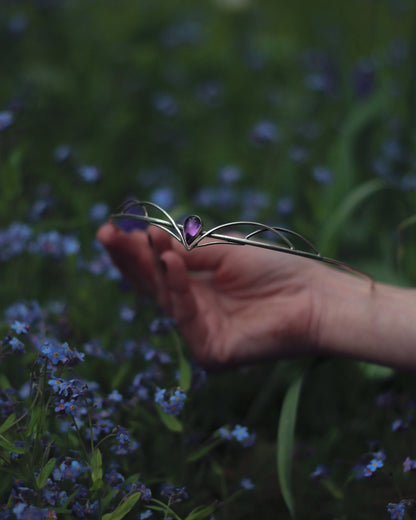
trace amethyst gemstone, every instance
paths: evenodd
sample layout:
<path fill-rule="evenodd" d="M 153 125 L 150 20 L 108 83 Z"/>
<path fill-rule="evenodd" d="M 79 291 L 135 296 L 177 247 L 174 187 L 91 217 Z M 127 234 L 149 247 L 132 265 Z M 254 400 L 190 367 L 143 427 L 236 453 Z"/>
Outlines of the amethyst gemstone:
<path fill-rule="evenodd" d="M 202 222 L 199 217 L 195 215 L 190 215 L 192 216 L 187 217 L 185 221 L 184 220 L 183 230 L 185 242 L 189 245 L 195 240 L 202 230 Z"/>

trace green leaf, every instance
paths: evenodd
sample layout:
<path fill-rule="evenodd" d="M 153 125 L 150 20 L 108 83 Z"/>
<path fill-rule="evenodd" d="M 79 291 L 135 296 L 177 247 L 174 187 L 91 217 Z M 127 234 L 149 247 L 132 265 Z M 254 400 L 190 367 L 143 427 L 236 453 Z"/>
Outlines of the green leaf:
<path fill-rule="evenodd" d="M 347 220 L 357 208 L 361 204 L 368 198 L 375 193 L 386 187 L 385 183 L 378 179 L 373 179 L 360 185 L 349 193 L 337 210 L 332 214 L 330 219 L 328 219 L 326 224 L 323 228 L 318 247 L 322 254 L 329 256 L 334 256 L 335 250 L 334 246 L 331 249 L 331 242 L 333 238 L 342 228 Z"/>
<path fill-rule="evenodd" d="M 171 414 L 167 414 L 158 406 L 156 406 L 157 411 L 162 421 L 168 429 L 174 432 L 178 433 L 183 431 L 183 426 L 182 424 L 177 417 Z"/>
<path fill-rule="evenodd" d="M 102 468 L 102 458 L 100 450 L 98 448 L 94 448 L 92 455 L 91 466 L 92 464 L 92 473 L 91 475 L 93 484 L 92 489 L 95 490 L 100 489 L 103 483 L 102 478 L 103 473 Z"/>
<path fill-rule="evenodd" d="M 4 433 L 5 432 L 12 427 L 15 421 L 16 417 L 14 413 L 12 413 L 3 423 L 0 427 L 0 433 Z"/>
<path fill-rule="evenodd" d="M 41 473 L 36 477 L 36 484 L 38 488 L 38 489 L 42 489 L 46 483 L 47 480 L 54 468 L 56 463 L 56 459 L 55 458 L 51 458 L 45 465 L 42 469 Z"/>
<path fill-rule="evenodd" d="M 292 459 L 296 418 L 300 393 L 305 372 L 303 372 L 292 382 L 287 391 L 283 401 L 278 427 L 276 455 L 277 457 L 277 468 L 279 483 L 283 498 L 288 508 L 292 518 L 294 518 L 295 512 L 295 508 L 291 482 L 292 463 Z"/>
<path fill-rule="evenodd" d="M 187 462 L 193 462 L 200 459 L 218 445 L 223 442 L 222 439 L 216 439 L 216 440 L 204 446 L 192 454 L 187 457 Z"/>
<path fill-rule="evenodd" d="M 45 415 L 45 409 L 40 406 L 31 410 L 30 421 L 27 430 L 27 436 L 28 438 L 33 436 L 35 439 L 43 436 L 46 430 Z"/>
<path fill-rule="evenodd" d="M 186 520 L 199 520 L 207 517 L 213 514 L 217 507 L 217 503 L 215 501 L 214 503 L 208 506 L 200 506 L 194 509 L 185 519 Z"/>
<path fill-rule="evenodd" d="M 190 364 L 184 355 L 180 340 L 178 335 L 174 331 L 174 336 L 176 344 L 178 354 L 179 364 L 179 386 L 187 393 L 191 386 L 192 370 Z"/>
<path fill-rule="evenodd" d="M 0 389 L 4 390 L 10 388 L 12 388 L 12 386 L 9 381 L 7 377 L 3 374 L 0 374 Z"/>
<path fill-rule="evenodd" d="M 183 354 L 181 353 L 179 360 L 179 386 L 186 392 L 188 392 L 191 386 L 192 370 L 190 364 Z"/>
<path fill-rule="evenodd" d="M 118 491 L 115 489 L 111 489 L 107 494 L 102 500 L 102 510 L 105 511 L 109 506 L 113 498 Z"/>
<path fill-rule="evenodd" d="M 344 498 L 343 492 L 331 481 L 326 479 L 321 479 L 321 483 L 335 499 L 340 500 Z"/>
<path fill-rule="evenodd" d="M 111 513 L 103 515 L 102 520 L 120 520 L 130 512 L 140 498 L 142 492 L 136 492 L 129 496 Z"/>
<path fill-rule="evenodd" d="M 224 471 L 221 465 L 216 462 L 217 461 L 212 460 L 211 463 L 211 469 L 212 471 L 217 477 L 222 478 L 224 477 Z"/>
<path fill-rule="evenodd" d="M 153 504 L 157 504 L 156 506 L 154 505 L 149 505 L 148 508 L 155 511 L 163 512 L 168 513 L 173 516 L 176 520 L 181 520 L 181 518 L 166 504 L 156 499 L 152 499 L 151 502 Z"/>
<path fill-rule="evenodd" d="M 6 438 L 2 435 L 0 435 L 0 446 L 4 448 L 10 452 L 18 454 L 24 454 L 25 452 L 24 448 L 20 448 L 16 446 Z"/>
<path fill-rule="evenodd" d="M 392 368 L 365 362 L 356 362 L 360 370 L 366 378 L 374 380 L 382 380 L 391 378 L 395 372 Z"/>
<path fill-rule="evenodd" d="M 337 172 L 337 181 L 330 188 L 326 201 L 326 205 L 331 214 L 336 209 L 347 192 L 350 191 L 356 182 L 357 175 L 356 154 L 355 148 L 362 134 L 368 126 L 380 118 L 386 104 L 386 93 L 380 90 L 378 94 L 371 97 L 364 103 L 358 104 L 347 111 L 344 122 L 340 125 L 338 136 L 330 150 L 328 158 L 329 166 Z"/>

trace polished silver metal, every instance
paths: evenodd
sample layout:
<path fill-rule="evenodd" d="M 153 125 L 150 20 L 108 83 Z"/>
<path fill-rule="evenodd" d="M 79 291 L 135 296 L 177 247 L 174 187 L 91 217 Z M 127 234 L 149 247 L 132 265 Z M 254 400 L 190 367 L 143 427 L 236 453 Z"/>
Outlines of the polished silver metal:
<path fill-rule="evenodd" d="M 292 230 L 251 221 L 235 221 L 216 226 L 206 231 L 202 228 L 191 242 L 185 238 L 184 226 L 175 222 L 168 212 L 153 202 L 134 200 L 127 200 L 111 218 L 116 219 L 126 218 L 138 220 L 155 226 L 165 231 L 183 245 L 185 249 L 189 251 L 197 247 L 204 247 L 217 244 L 246 245 L 258 247 L 320 261 L 364 277 L 373 283 L 373 279 L 369 275 L 342 262 L 321 255 L 311 242 Z M 253 231 L 236 236 L 225 234 L 221 232 L 231 228 L 237 229 L 253 227 Z M 268 240 L 259 240 L 258 237 L 263 233 L 268 233 L 268 239 L 272 235 L 282 243 L 275 243 Z M 310 250 L 306 251 L 295 247 L 290 238 L 298 240 Z M 159 212 L 166 218 L 164 219 L 149 215 L 150 208 Z M 133 209 L 140 209 L 144 214 L 128 213 Z M 207 242 L 208 237 L 215 240 Z M 199 218 L 196 214 L 189 217 L 195 217 Z"/>

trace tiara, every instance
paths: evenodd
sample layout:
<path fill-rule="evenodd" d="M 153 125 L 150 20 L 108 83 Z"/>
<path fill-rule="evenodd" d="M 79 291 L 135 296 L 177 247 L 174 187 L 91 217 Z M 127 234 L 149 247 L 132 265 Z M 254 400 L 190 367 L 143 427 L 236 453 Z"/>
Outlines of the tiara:
<path fill-rule="evenodd" d="M 205 247 L 217 244 L 223 244 L 258 247 L 320 261 L 349 272 L 363 277 L 374 283 L 372 277 L 363 272 L 340 261 L 323 256 L 311 242 L 295 231 L 288 229 L 251 221 L 234 221 L 216 226 L 208 230 L 204 230 L 201 218 L 197 215 L 190 215 L 185 218 L 182 224 L 177 223 L 168 212 L 153 202 L 134 200 L 127 200 L 121 206 L 110 218 L 115 219 L 133 219 L 153 225 L 165 231 L 184 246 L 186 250 L 190 251 L 198 247 Z M 238 231 L 238 234 L 226 234 L 231 230 Z M 301 245 L 295 248 L 294 240 Z"/>

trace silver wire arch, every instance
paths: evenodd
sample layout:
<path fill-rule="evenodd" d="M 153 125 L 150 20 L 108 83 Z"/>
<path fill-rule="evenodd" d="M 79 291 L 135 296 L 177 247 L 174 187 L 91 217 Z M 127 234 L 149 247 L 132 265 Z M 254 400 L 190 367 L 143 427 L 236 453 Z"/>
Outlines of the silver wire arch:
<path fill-rule="evenodd" d="M 183 225 L 175 222 L 168 212 L 153 202 L 134 200 L 128 200 L 120 206 L 116 213 L 112 214 L 110 218 L 115 219 L 127 218 L 141 221 L 155 226 L 163 230 L 183 245 L 185 249 L 189 251 L 197 247 L 205 247 L 211 245 L 225 244 L 234 245 L 247 245 L 276 251 L 320 261 L 341 269 L 363 277 L 370 281 L 373 287 L 374 281 L 372 277 L 363 272 L 335 259 L 322 256 L 315 246 L 308 240 L 297 232 L 282 227 L 270 226 L 266 224 L 250 221 L 234 221 L 216 226 L 206 231 L 201 230 L 192 241 L 186 241 Z M 221 233 L 230 228 L 241 228 L 254 227 L 255 229 L 249 233 L 238 235 Z M 272 234 L 283 242 L 278 244 L 267 240 L 259 240 L 258 237 L 263 233 Z M 297 239 L 310 250 L 297 249 L 289 237 Z M 167 220 L 149 215 L 149 208 L 159 211 Z M 132 210 L 142 209 L 143 215 L 128 212 Z M 210 237 L 214 241 L 206 241 Z M 196 217 L 200 220 L 196 215 L 189 215 Z"/>

